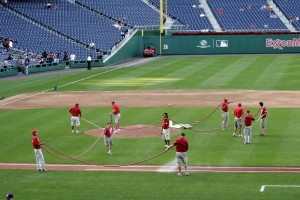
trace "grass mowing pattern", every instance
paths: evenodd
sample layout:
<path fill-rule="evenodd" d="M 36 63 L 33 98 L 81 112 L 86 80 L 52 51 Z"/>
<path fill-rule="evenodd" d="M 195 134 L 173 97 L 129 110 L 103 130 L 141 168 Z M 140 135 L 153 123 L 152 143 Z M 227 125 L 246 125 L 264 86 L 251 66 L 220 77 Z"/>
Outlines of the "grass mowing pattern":
<path fill-rule="evenodd" d="M 101 172 L 51 172 L 44 174 L 38 174 L 32 171 L 14 170 L 0 170 L 1 177 L 5 177 L 0 186 L 4 194 L 12 191 L 18 199 L 55 199 L 63 197 L 63 199 L 82 199 L 87 197 L 97 199 L 107 198 L 112 199 L 183 199 L 260 199 L 296 199 L 300 194 L 298 189 L 270 189 L 263 193 L 258 193 L 262 184 L 298 185 L 300 178 L 298 174 L 256 174 L 196 173 L 189 177 L 176 177 L 174 173 Z M 59 92 L 69 91 L 130 90 L 184 89 L 188 90 L 207 89 L 242 89 L 265 90 L 299 90 L 299 79 L 300 71 L 298 64 L 300 59 L 298 55 L 246 55 L 244 56 L 209 56 L 169 57 L 137 67 L 120 69 L 74 84 L 59 88 Z M 264 138 L 260 137 L 258 124 L 253 124 L 253 145 L 245 146 L 240 138 L 231 138 L 231 132 L 197 133 L 185 130 L 191 145 L 189 153 L 189 164 L 209 166 L 215 165 L 248 166 L 300 166 L 299 151 L 298 123 L 299 109 L 268 109 L 268 136 Z M 78 155 L 93 143 L 96 138 L 82 135 L 75 136 L 70 134 L 70 130 L 68 108 L 51 108 L 47 109 L 11 110 L 1 110 L 0 115 L 1 120 L 0 162 L 35 162 L 31 145 L 31 129 L 40 129 L 40 137 L 55 147 L 70 155 Z M 114 153 L 113 157 L 107 157 L 103 141 L 81 159 L 101 164 L 126 164 L 152 156 L 161 150 L 163 142 L 160 138 L 115 139 Z M 126 119 L 121 122 L 127 125 L 144 123 L 149 124 L 161 118 L 161 113 L 167 111 L 174 120 L 184 123 L 190 123 L 195 120 L 199 120 L 212 110 L 208 109 L 172 108 L 165 110 L 159 108 L 126 108 L 121 110 Z M 58 74 L 40 77 L 29 77 L 25 79 L 10 81 L 2 81 L 0 85 L 0 96 L 6 97 L 25 92 L 39 92 L 52 88 L 57 84 Z M 83 108 L 87 119 L 97 124 L 105 124 L 110 107 L 106 108 Z M 62 85 L 111 69 L 96 69 L 91 71 L 60 74 L 58 85 Z M 209 120 L 202 124 L 196 125 L 195 129 L 209 129 L 219 127 L 221 122 L 220 112 L 216 112 Z M 174 152 L 169 152 L 163 156 L 144 164 L 156 164 L 163 165 L 174 159 Z M 74 161 L 62 160 L 52 157 L 45 152 L 46 163 L 74 163 Z M 81 130 L 95 128 L 82 121 Z"/>

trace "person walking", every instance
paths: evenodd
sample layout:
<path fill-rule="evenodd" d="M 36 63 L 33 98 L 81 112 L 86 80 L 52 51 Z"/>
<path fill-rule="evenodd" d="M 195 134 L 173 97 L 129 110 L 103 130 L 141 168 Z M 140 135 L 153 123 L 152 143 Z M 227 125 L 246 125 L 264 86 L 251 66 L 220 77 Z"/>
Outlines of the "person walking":
<path fill-rule="evenodd" d="M 87 63 L 88 65 L 87 70 L 91 70 L 91 65 L 92 57 L 90 54 L 87 58 Z"/>
<path fill-rule="evenodd" d="M 112 103 L 112 112 L 110 114 L 112 120 L 112 114 L 114 114 L 115 124 L 115 129 L 113 133 L 117 133 L 116 134 L 120 133 L 120 126 L 119 128 L 120 119 L 121 115 L 120 110 L 118 106 L 115 102 L 115 101 L 110 102 Z"/>
<path fill-rule="evenodd" d="M 69 113 L 71 113 L 71 122 L 72 134 L 74 134 L 75 129 L 76 131 L 76 133 L 79 134 L 80 120 L 80 119 L 82 115 L 80 107 L 79 109 L 79 104 L 77 103 L 76 102 L 75 106 L 74 106 L 69 109 Z"/>
<path fill-rule="evenodd" d="M 104 130 L 104 142 L 108 150 L 108 155 L 112 155 L 112 149 L 113 141 L 112 137 L 113 129 L 112 124 L 109 122 L 108 121 L 106 128 Z"/>
<path fill-rule="evenodd" d="M 43 154 L 41 149 L 42 149 L 41 145 L 43 144 L 41 143 L 40 142 L 40 141 L 38 137 L 38 130 L 32 130 L 32 144 L 33 146 L 36 159 L 37 169 L 37 171 L 41 172 L 42 171 L 48 171 L 45 168 L 45 162 Z"/>
<path fill-rule="evenodd" d="M 161 133 L 165 142 L 165 144 L 163 148 L 167 149 L 170 145 L 170 121 L 168 117 L 168 113 L 163 113 L 162 125 L 162 129 Z"/>
<path fill-rule="evenodd" d="M 221 104 L 222 114 L 222 130 L 228 130 L 229 116 L 229 114 L 228 109 L 229 111 L 229 107 L 228 105 L 233 102 L 228 102 L 228 98 L 224 98 L 224 100 Z"/>
<path fill-rule="evenodd" d="M 235 120 L 235 126 L 233 134 L 234 138 L 235 137 L 237 136 L 236 132 L 238 129 L 238 136 L 241 137 L 242 135 L 241 136 L 241 131 L 243 123 L 242 122 L 242 118 L 244 114 L 243 107 L 242 109 L 242 104 L 240 103 L 237 104 L 239 105 L 235 108 L 234 112 Z"/>
<path fill-rule="evenodd" d="M 252 142 L 252 121 L 255 121 L 255 118 L 250 114 L 250 110 L 246 110 L 246 115 L 244 121 L 244 144 L 251 144 Z"/>
<path fill-rule="evenodd" d="M 184 165 L 185 176 L 189 176 L 189 173 L 187 169 L 188 168 L 187 163 L 188 161 L 187 152 L 189 148 L 189 144 L 187 139 L 185 137 L 185 133 L 181 133 L 181 137 L 177 138 L 175 141 L 168 149 L 174 146 L 176 146 L 176 159 L 178 166 L 178 176 L 182 176 L 181 163 L 185 164 Z"/>
<path fill-rule="evenodd" d="M 261 136 L 265 136 L 266 134 L 266 124 L 267 110 L 265 106 L 264 108 L 264 104 L 263 102 L 259 102 L 260 108 L 260 117 L 259 117 L 261 129 L 262 129 Z"/>

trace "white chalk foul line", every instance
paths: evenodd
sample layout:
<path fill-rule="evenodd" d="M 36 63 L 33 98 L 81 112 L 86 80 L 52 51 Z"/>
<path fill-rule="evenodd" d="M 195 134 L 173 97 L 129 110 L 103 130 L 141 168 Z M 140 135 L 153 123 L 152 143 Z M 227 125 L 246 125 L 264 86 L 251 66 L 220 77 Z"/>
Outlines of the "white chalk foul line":
<path fill-rule="evenodd" d="M 128 67 L 130 67 L 130 64 L 129 66 L 125 66 L 117 67 L 107 71 L 92 75 L 75 81 L 70 82 L 60 86 L 58 86 L 59 88 L 63 87 L 76 83 L 92 78 L 96 76 L 102 75 L 116 70 Z M 31 95 L 23 98 L 17 99 L 13 101 L 8 102 L 3 104 L 0 104 L 0 107 L 11 104 L 12 103 L 16 102 L 33 97 L 53 90 L 53 88 L 49 89 L 48 89 L 38 93 L 34 94 Z M 143 61 L 136 62 L 131 65 L 134 65 L 139 64 L 145 62 L 145 60 L 141 60 Z"/>
<path fill-rule="evenodd" d="M 260 192 L 264 192 L 265 188 L 268 187 L 273 187 L 288 188 L 300 188 L 300 185 L 262 185 L 260 191 Z"/>
<path fill-rule="evenodd" d="M 96 127 L 101 128 L 101 127 L 86 119 L 82 117 L 80 118 L 90 124 L 94 125 Z"/>

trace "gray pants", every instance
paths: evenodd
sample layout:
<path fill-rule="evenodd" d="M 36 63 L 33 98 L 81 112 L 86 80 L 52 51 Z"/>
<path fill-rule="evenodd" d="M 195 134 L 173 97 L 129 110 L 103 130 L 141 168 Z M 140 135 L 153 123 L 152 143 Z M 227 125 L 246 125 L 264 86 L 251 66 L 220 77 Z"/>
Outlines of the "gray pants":
<path fill-rule="evenodd" d="M 222 130 L 228 130 L 229 117 L 229 113 L 227 112 L 222 112 Z"/>
<path fill-rule="evenodd" d="M 244 129 L 244 135 L 245 143 L 250 143 L 248 144 L 252 143 L 252 126 L 245 126 Z"/>
<path fill-rule="evenodd" d="M 42 149 L 34 149 L 36 160 L 37 168 L 38 170 L 42 170 L 45 169 L 45 162 L 43 154 L 41 150 Z"/>

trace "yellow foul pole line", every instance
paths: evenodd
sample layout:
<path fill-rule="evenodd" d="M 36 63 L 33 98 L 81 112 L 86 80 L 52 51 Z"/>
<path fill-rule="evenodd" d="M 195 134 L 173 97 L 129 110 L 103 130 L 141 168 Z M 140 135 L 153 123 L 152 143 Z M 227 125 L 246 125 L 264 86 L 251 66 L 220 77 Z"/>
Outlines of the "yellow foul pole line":
<path fill-rule="evenodd" d="M 160 56 L 162 53 L 162 40 L 163 26 L 163 0 L 160 0 Z"/>

